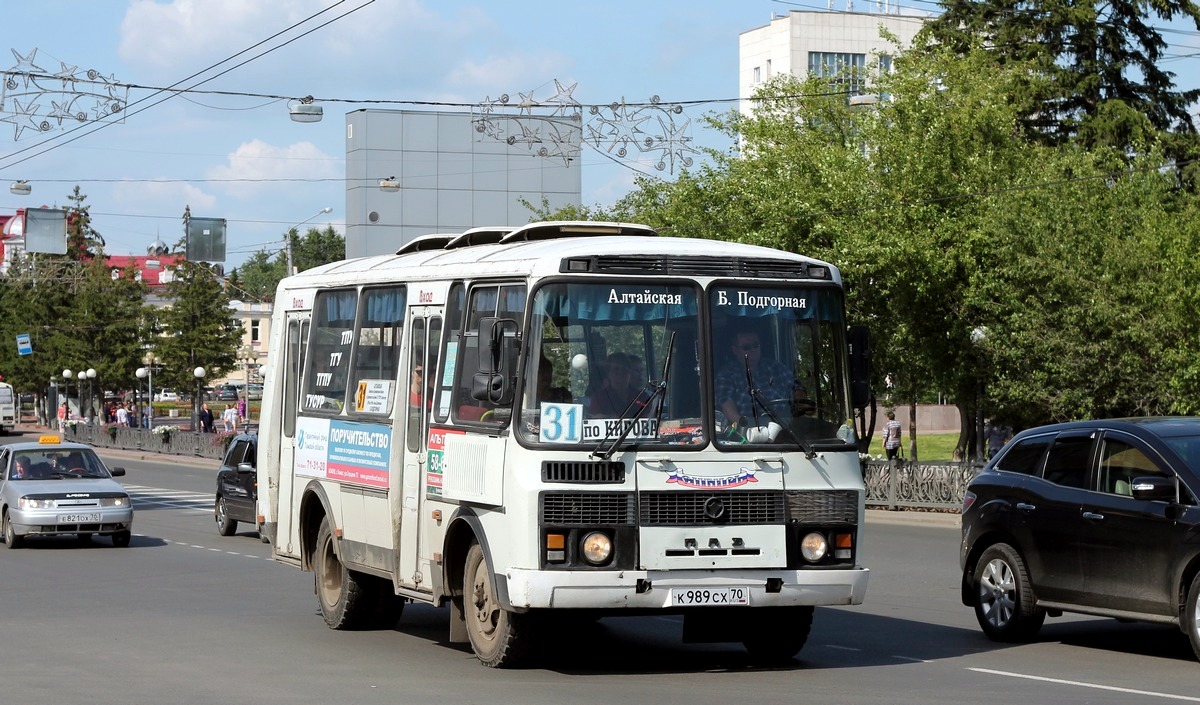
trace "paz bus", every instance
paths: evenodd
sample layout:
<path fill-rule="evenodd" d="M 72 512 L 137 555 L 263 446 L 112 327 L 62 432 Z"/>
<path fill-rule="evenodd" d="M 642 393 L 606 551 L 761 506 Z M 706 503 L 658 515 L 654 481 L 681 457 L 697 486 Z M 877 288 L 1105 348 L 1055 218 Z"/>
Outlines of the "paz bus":
<path fill-rule="evenodd" d="M 13 430 L 18 420 L 18 399 L 11 384 L 0 382 L 0 434 L 7 434 Z"/>
<path fill-rule="evenodd" d="M 501 668 L 521 663 L 574 617 L 681 615 L 686 642 L 740 642 L 757 661 L 789 659 L 804 646 L 816 606 L 861 604 L 869 572 L 860 562 L 865 493 L 852 418 L 866 391 L 867 336 L 846 326 L 841 274 L 825 262 L 761 246 L 660 236 L 650 227 L 625 223 L 543 222 L 513 229 L 487 228 L 419 237 L 392 254 L 329 263 L 282 280 L 273 313 L 258 450 L 259 523 L 276 560 L 312 572 L 321 615 L 333 629 L 392 628 L 407 601 L 449 606 L 449 642 L 468 643 L 482 664 Z"/>

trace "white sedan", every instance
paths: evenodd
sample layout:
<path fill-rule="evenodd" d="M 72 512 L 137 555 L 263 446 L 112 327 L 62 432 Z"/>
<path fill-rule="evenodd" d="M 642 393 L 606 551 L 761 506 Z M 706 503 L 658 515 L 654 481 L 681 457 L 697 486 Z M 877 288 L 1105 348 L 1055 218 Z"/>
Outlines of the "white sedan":
<path fill-rule="evenodd" d="M 108 469 L 90 446 L 80 443 L 64 443 L 56 436 L 44 436 L 37 442 L 25 442 L 0 446 L 0 527 L 7 549 L 21 548 L 27 536 L 76 535 L 80 541 L 87 541 L 95 534 L 110 536 L 114 546 L 124 547 L 130 544 L 133 511 L 128 493 L 113 477 L 126 474 L 123 468 Z"/>
<path fill-rule="evenodd" d="M 165 389 L 154 395 L 154 401 L 159 402 L 179 402 L 179 395 L 173 390 Z"/>

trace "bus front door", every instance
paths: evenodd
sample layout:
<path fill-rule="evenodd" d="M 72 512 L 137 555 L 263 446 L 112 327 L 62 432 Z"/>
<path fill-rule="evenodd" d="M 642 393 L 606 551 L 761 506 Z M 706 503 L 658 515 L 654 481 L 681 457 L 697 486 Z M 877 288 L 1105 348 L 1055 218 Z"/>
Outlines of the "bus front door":
<path fill-rule="evenodd" d="M 427 440 L 442 330 L 441 311 L 432 307 L 417 307 L 409 309 L 409 334 L 408 359 L 400 374 L 400 380 L 404 384 L 400 401 L 403 405 L 404 443 L 402 447 L 402 504 L 400 515 L 399 567 L 396 573 L 400 584 L 422 591 L 432 591 L 427 553 L 421 549 L 424 538 L 420 523 L 420 508 L 423 503 L 424 478 L 428 461 Z"/>

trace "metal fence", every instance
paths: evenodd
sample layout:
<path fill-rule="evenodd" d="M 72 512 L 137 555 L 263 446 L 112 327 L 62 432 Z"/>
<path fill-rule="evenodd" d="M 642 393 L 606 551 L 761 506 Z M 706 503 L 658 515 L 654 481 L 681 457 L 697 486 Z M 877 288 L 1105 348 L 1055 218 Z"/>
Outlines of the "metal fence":
<path fill-rule="evenodd" d="M 914 508 L 960 510 L 965 489 L 980 467 L 969 463 L 937 463 L 864 461 L 862 467 L 867 494 L 865 503 L 869 507 L 893 509 Z M 219 460 L 224 457 L 230 439 L 234 434 L 224 433 L 209 434 L 178 430 L 162 433 L 139 428 L 77 424 L 67 428 L 63 439 L 88 443 L 96 447 L 202 457 Z"/>
<path fill-rule="evenodd" d="M 112 425 L 108 426 L 79 424 L 72 426 L 68 424 L 63 440 L 83 442 L 101 448 L 150 452 L 174 455 L 186 455 L 219 460 L 224 457 L 230 438 L 235 434 L 227 433 L 200 433 L 178 430 L 163 432 Z"/>
<path fill-rule="evenodd" d="M 865 461 L 862 465 L 867 494 L 865 503 L 869 507 L 881 507 L 889 509 L 910 508 L 945 509 L 960 510 L 966 487 L 981 467 L 970 463 L 937 463 Z"/>

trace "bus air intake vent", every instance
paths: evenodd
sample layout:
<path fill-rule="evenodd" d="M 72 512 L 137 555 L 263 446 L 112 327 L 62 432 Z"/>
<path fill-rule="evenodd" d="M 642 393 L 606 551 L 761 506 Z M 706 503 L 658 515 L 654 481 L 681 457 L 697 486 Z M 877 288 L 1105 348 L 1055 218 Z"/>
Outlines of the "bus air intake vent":
<path fill-rule="evenodd" d="M 853 490 L 814 490 L 810 491 L 786 491 L 788 521 L 792 523 L 829 525 L 834 524 L 856 525 L 858 516 L 859 493 Z"/>
<path fill-rule="evenodd" d="M 696 256 L 623 255 L 617 256 L 591 256 L 587 271 L 603 274 L 644 274 L 728 277 L 756 277 L 790 279 L 828 279 L 829 267 L 813 267 L 811 272 L 808 264 L 801 262 L 762 258 L 721 258 Z M 562 271 L 578 271 L 581 263 L 568 266 L 568 260 L 564 260 L 561 265 Z M 572 258 L 577 261 L 583 258 Z"/>
<path fill-rule="evenodd" d="M 624 482 L 626 469 L 624 463 L 607 461 L 542 461 L 542 481 L 549 483 L 610 484 L 620 484 Z"/>
<path fill-rule="evenodd" d="M 632 493 L 616 492 L 543 492 L 540 497 L 540 514 L 542 526 L 551 526 L 633 525 L 634 513 L 634 497 Z"/>
<path fill-rule="evenodd" d="M 713 492 L 697 491 L 662 491 L 642 493 L 640 497 L 640 523 L 644 526 L 686 526 L 783 524 L 785 519 L 785 505 L 782 492 L 772 491 L 717 491 Z"/>

